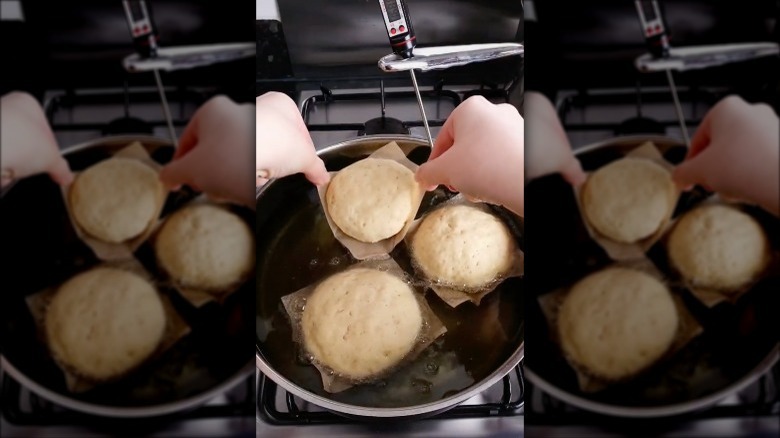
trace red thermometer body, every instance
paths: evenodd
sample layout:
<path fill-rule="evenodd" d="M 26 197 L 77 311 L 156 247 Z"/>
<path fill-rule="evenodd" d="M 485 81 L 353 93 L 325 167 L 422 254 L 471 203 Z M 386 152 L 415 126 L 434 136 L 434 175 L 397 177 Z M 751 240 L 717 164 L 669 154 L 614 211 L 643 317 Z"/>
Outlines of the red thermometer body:
<path fill-rule="evenodd" d="M 412 57 L 412 52 L 416 44 L 416 38 L 413 31 L 411 20 L 406 6 L 403 0 L 379 0 L 380 5 L 387 33 L 393 52 L 404 58 L 408 58 Z"/>

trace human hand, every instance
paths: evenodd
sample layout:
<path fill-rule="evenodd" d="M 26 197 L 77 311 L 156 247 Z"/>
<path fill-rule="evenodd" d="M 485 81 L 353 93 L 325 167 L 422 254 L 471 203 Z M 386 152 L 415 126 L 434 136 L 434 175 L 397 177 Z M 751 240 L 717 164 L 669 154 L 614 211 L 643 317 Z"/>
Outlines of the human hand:
<path fill-rule="evenodd" d="M 529 180 L 549 174 L 558 173 L 571 184 L 576 186 L 584 182 L 586 178 L 579 161 L 575 158 L 569 141 L 552 104 L 544 95 L 536 92 L 527 92 L 524 97 L 525 121 L 531 127 L 525 149 L 526 157 L 526 179 Z"/>
<path fill-rule="evenodd" d="M 440 131 L 428 161 L 417 170 L 416 178 L 428 190 L 433 190 L 438 184 L 445 184 L 469 197 L 501 205 L 523 216 L 524 120 L 514 107 L 508 104 L 495 105 L 480 96 L 473 96 L 461 103 L 451 114 Z"/>
<path fill-rule="evenodd" d="M 750 104 L 736 96 L 730 96 L 720 101 L 706 114 L 694 136 L 685 161 L 676 167 L 672 176 L 679 186 L 687 189 L 696 183 L 727 197 L 756 204 L 776 215 L 780 215 L 780 134 L 779 118 L 767 104 Z"/>
<path fill-rule="evenodd" d="M 56 140 L 46 119 L 43 110 L 35 98 L 28 94 L 20 92 L 11 92 L 0 98 L 0 124 L 2 128 L 0 132 L 0 155 L 2 159 L 2 186 L 8 185 L 11 181 L 40 173 L 47 173 L 56 183 L 64 185 L 70 183 L 73 179 L 73 175 L 66 160 L 62 156 L 59 151 Z"/>
<path fill-rule="evenodd" d="M 254 129 L 254 107 L 250 104 L 237 104 L 224 96 L 216 96 L 204 103 L 195 113 L 179 139 L 179 144 L 172 161 L 161 170 L 160 177 L 164 184 L 170 187 L 177 187 L 186 184 L 211 196 L 251 207 L 255 205 L 254 190 L 250 182 L 254 174 L 251 167 L 252 150 L 251 145 L 251 136 Z"/>
<path fill-rule="evenodd" d="M 277 92 L 268 92 L 256 98 L 256 185 L 263 185 L 268 179 L 281 177 L 297 173 L 304 173 L 307 179 L 314 184 L 319 185 L 329 182 L 329 175 L 322 160 L 317 155 L 311 138 L 295 103 L 287 95 Z"/>

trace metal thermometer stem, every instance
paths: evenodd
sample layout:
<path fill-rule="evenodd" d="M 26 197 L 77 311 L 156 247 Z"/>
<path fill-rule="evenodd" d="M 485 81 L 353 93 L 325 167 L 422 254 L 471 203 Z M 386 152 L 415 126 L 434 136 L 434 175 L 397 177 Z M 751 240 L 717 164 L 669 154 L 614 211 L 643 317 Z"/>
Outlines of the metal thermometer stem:
<path fill-rule="evenodd" d="M 179 146 L 171 115 L 166 96 L 161 79 L 159 72 L 160 71 L 154 68 L 153 72 L 156 82 L 159 94 L 161 99 L 163 110 L 166 120 L 167 125 L 169 132 L 170 137 L 175 147 Z"/>
<path fill-rule="evenodd" d="M 431 149 L 435 146 L 431 135 L 430 129 L 425 112 L 423 103 L 414 71 L 413 69 L 409 70 L 413 85 L 415 91 L 423 122 L 424 126 Z"/>
<path fill-rule="evenodd" d="M 690 141 L 684 116 L 677 92 L 676 86 L 673 77 L 672 71 L 667 69 L 666 73 L 670 88 L 674 102 L 675 108 L 680 125 L 684 141 L 687 147 L 690 148 Z"/>

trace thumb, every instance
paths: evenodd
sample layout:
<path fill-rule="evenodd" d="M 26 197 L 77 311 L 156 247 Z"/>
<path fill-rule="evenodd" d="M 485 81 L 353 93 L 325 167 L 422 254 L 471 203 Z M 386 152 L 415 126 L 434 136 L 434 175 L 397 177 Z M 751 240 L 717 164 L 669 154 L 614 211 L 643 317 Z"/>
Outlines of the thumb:
<path fill-rule="evenodd" d="M 580 163 L 576 158 L 572 157 L 564 167 L 561 171 L 561 173 L 565 180 L 575 187 L 580 185 L 584 183 L 587 178 L 587 176 L 583 170 Z"/>
<path fill-rule="evenodd" d="M 331 179 L 327 171 L 323 161 L 319 157 L 315 157 L 307 167 L 303 171 L 307 179 L 312 183 L 316 185 L 321 185 L 326 183 Z"/>
<path fill-rule="evenodd" d="M 437 186 L 442 184 L 451 185 L 451 180 L 447 153 L 444 154 L 420 166 L 416 173 L 415 177 L 418 182 L 428 190 L 432 190 Z"/>
<path fill-rule="evenodd" d="M 54 164 L 48 171 L 48 173 L 52 180 L 61 185 L 66 185 L 70 184 L 74 180 L 74 176 L 72 172 L 69 167 L 68 163 L 63 157 L 58 157 Z"/>
<path fill-rule="evenodd" d="M 679 187 L 685 190 L 690 189 L 693 185 L 705 183 L 705 174 L 699 157 L 695 158 L 689 159 L 675 167 L 672 174 L 672 178 Z"/>
<path fill-rule="evenodd" d="M 183 157 L 170 162 L 162 168 L 159 175 L 160 179 L 165 186 L 171 188 L 179 187 L 184 184 L 192 185 L 193 166 L 192 161 L 194 154 L 190 153 Z"/>

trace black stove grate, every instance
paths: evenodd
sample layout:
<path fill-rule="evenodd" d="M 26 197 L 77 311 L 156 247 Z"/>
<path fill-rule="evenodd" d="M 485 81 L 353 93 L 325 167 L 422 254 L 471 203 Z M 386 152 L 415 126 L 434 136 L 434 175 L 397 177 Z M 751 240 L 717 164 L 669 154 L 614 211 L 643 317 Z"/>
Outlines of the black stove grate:
<path fill-rule="evenodd" d="M 103 428 L 113 431 L 122 430 L 132 431 L 132 435 L 139 436 L 141 431 L 149 432 L 184 420 L 219 418 L 248 417 L 252 415 L 255 408 L 254 391 L 255 378 L 250 376 L 244 383 L 243 395 L 240 399 L 222 404 L 205 405 L 176 414 L 138 419 L 122 419 L 96 416 L 64 408 L 30 391 L 8 375 L 4 373 L 0 395 L 0 404 L 4 418 L 14 425 L 29 426 L 72 426 L 87 427 L 99 430 Z"/>
<path fill-rule="evenodd" d="M 380 91 L 365 91 L 341 93 L 333 93 L 333 86 L 320 85 L 320 94 L 309 97 L 301 104 L 301 112 L 305 123 L 309 131 L 356 131 L 362 136 L 366 131 L 366 123 L 330 123 L 320 124 L 310 123 L 309 116 L 312 108 L 319 104 L 327 104 L 352 101 L 374 101 L 380 106 L 382 115 L 385 115 L 386 99 L 403 99 L 416 101 L 416 94 L 412 91 L 385 91 L 385 81 L 381 80 L 376 83 Z M 459 105 L 463 99 L 476 95 L 481 95 L 492 101 L 510 102 L 510 88 L 514 85 L 514 81 L 508 84 L 481 84 L 479 88 L 459 93 L 445 88 L 444 81 L 438 81 L 431 90 L 421 90 L 420 94 L 423 99 L 448 100 L 455 106 Z M 424 121 L 420 117 L 400 121 L 406 129 L 424 126 Z M 446 120 L 441 119 L 429 119 L 428 124 L 432 127 L 441 127 Z"/>
<path fill-rule="evenodd" d="M 151 104 L 160 106 L 159 118 L 138 120 L 150 128 L 167 126 L 166 121 L 163 116 L 160 95 L 156 90 L 147 90 L 128 88 L 126 83 L 124 89 L 110 90 L 102 90 L 98 93 L 82 92 L 75 90 L 66 90 L 51 97 L 44 103 L 44 109 L 53 131 L 103 131 L 111 122 L 101 121 L 57 121 L 56 116 L 58 112 L 84 106 L 112 106 L 121 105 L 124 111 L 124 118 L 129 119 L 134 118 L 136 112 L 133 107 L 137 104 Z M 166 97 L 170 103 L 174 126 L 183 127 L 189 122 L 189 115 L 184 106 L 190 104 L 198 107 L 210 97 L 211 93 L 178 87 L 174 90 L 166 90 Z"/>
<path fill-rule="evenodd" d="M 257 411 L 261 420 L 269 424 L 280 426 L 358 424 L 361 420 L 348 418 L 328 411 L 309 411 L 301 408 L 296 397 L 283 389 L 261 373 L 258 380 L 257 399 Z M 502 381 L 503 391 L 500 400 L 490 403 L 470 405 L 462 404 L 440 414 L 422 419 L 422 421 L 434 419 L 438 420 L 521 416 L 525 398 L 525 381 L 521 365 L 517 365 Z M 285 409 L 279 409 L 276 404 L 277 395 L 280 390 L 284 391 Z"/>
<path fill-rule="evenodd" d="M 644 89 L 638 83 L 636 89 L 601 90 L 595 91 L 580 90 L 575 94 L 568 95 L 557 102 L 557 112 L 562 123 L 567 132 L 580 131 L 614 131 L 616 135 L 648 132 L 637 130 L 633 132 L 619 132 L 622 120 L 608 120 L 596 122 L 592 121 L 583 122 L 572 116 L 573 110 L 591 107 L 604 107 L 615 105 L 634 106 L 634 112 L 624 114 L 624 119 L 635 118 L 647 119 L 662 128 L 679 127 L 679 120 L 674 117 L 675 113 L 670 110 L 667 118 L 660 120 L 649 119 L 643 109 L 644 104 L 666 104 L 671 109 L 673 105 L 671 94 L 669 90 Z M 728 93 L 721 91 L 708 90 L 695 87 L 680 87 L 678 92 L 681 102 L 690 106 L 691 115 L 685 119 L 686 126 L 695 127 L 699 123 L 705 112 Z"/>

